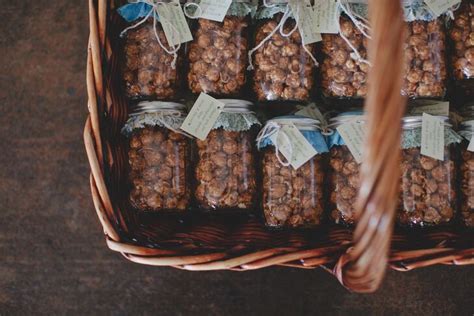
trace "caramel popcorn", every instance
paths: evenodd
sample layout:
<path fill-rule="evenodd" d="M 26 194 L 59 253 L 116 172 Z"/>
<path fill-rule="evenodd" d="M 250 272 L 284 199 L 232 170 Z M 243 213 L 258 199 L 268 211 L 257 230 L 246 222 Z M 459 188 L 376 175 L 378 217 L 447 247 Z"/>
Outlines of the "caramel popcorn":
<path fill-rule="evenodd" d="M 133 132 L 129 140 L 129 150 L 128 155 L 130 168 L 129 179 L 131 184 L 130 201 L 132 206 L 141 211 L 159 212 L 166 211 L 185 211 L 189 205 L 190 197 L 190 192 L 188 188 L 189 181 L 187 172 L 188 142 L 184 136 L 159 126 L 152 127 L 148 126 L 142 129 L 138 129 Z"/>
<path fill-rule="evenodd" d="M 322 51 L 324 55 L 324 60 L 321 66 L 322 86 L 323 94 L 328 97 L 340 97 L 344 98 L 365 97 L 367 93 L 367 87 L 366 83 L 369 66 L 366 62 L 355 60 L 353 50 L 339 34 L 323 34 Z M 341 16 L 340 20 L 341 32 L 357 50 L 363 59 L 367 59 L 367 39 L 353 23 L 350 19 L 345 16 Z"/>
<path fill-rule="evenodd" d="M 417 147 L 402 150 L 402 175 L 400 205 L 397 215 L 398 223 L 405 226 L 427 226 L 436 225 L 449 222 L 454 218 L 456 205 L 455 178 L 454 155 L 451 147 L 445 147 L 445 157 L 444 161 L 440 161 L 433 158 L 421 155 L 421 149 Z"/>
<path fill-rule="evenodd" d="M 259 101 L 277 101 L 281 100 L 296 101 L 305 101 L 310 98 L 310 94 L 314 86 L 314 73 L 315 65 L 308 53 L 304 50 L 300 33 L 297 29 L 290 36 L 286 37 L 277 32 L 256 51 L 254 57 L 254 69 L 253 88 Z M 278 25 L 281 14 L 277 14 L 278 18 L 263 21 L 257 28 L 256 33 L 256 44 L 261 43 Z M 285 23 L 284 32 L 289 33 L 295 26 L 295 20 L 289 20 Z M 314 52 L 314 45 L 307 45 L 308 50 Z"/>
<path fill-rule="evenodd" d="M 205 19 L 199 19 L 197 29 L 194 35 L 194 40 L 190 45 L 188 57 L 190 64 L 190 68 L 188 74 L 188 82 L 190 90 L 194 93 L 200 93 L 202 92 L 219 96 L 235 96 L 239 94 L 246 82 L 246 74 L 248 42 L 246 36 L 248 29 L 247 17 L 226 16 L 222 23 L 217 22 Z"/>
<path fill-rule="evenodd" d="M 408 23 L 408 37 L 405 44 L 405 69 L 404 86 L 402 89 L 402 94 L 410 98 L 443 98 L 446 92 L 446 86 L 447 72 L 445 59 L 446 57 L 446 45 L 445 32 L 443 20 L 440 18 L 432 21 L 414 21 Z"/>
<path fill-rule="evenodd" d="M 360 170 L 359 166 L 350 152 L 347 146 L 343 145 L 339 145 L 331 148 L 330 153 L 330 216 L 333 221 L 338 224 L 353 225 L 355 222 L 355 205 L 359 188 L 359 174 Z"/>
<path fill-rule="evenodd" d="M 196 140 L 198 158 L 195 170 L 195 177 L 197 184 L 195 195 L 199 207 L 204 209 L 219 210 L 252 210 L 255 201 L 257 188 L 256 183 L 256 161 L 253 141 L 256 133 L 252 130 L 240 132 L 232 131 L 228 131 L 220 128 L 212 130 L 204 141 L 200 140 Z"/>
<path fill-rule="evenodd" d="M 128 98 L 135 99 L 139 99 L 162 100 L 175 98 L 180 88 L 179 83 L 180 81 L 178 67 L 172 68 L 173 55 L 168 54 L 159 44 L 156 38 L 153 25 L 153 20 L 151 17 L 148 21 L 136 28 L 130 30 L 126 33 L 126 37 L 124 45 L 124 61 L 122 67 L 122 78 L 125 84 L 125 91 Z M 167 46 L 167 41 L 164 33 L 159 25 L 156 30 L 162 44 Z"/>
<path fill-rule="evenodd" d="M 468 3 L 468 1 L 464 1 L 461 6 L 460 9 L 455 12 L 455 19 L 450 30 L 449 35 L 453 43 L 454 49 L 453 53 L 451 56 L 451 62 L 455 79 L 460 80 L 474 78 L 474 3 Z"/>
<path fill-rule="evenodd" d="M 296 171 L 290 166 L 283 166 L 278 160 L 273 146 L 269 146 L 264 150 L 263 157 L 263 208 L 266 224 L 271 227 L 305 227 L 314 226 L 320 224 L 324 210 L 323 188 L 324 188 L 324 171 L 323 156 L 317 155 L 307 162 Z"/>

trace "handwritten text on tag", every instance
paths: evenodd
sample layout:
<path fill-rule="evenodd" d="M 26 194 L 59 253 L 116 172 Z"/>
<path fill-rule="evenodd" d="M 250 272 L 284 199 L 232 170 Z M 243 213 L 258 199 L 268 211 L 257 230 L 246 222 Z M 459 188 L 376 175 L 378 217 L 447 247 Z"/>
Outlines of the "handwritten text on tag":
<path fill-rule="evenodd" d="M 170 46 L 173 46 L 193 40 L 193 38 L 182 9 L 179 3 L 173 2 L 169 3 L 164 3 L 160 4 L 157 8 L 160 19 L 167 41 Z"/>
<path fill-rule="evenodd" d="M 316 27 L 315 31 L 318 33 L 337 34 L 339 31 L 339 17 L 340 15 L 337 2 L 336 0 L 315 0 L 314 8 L 313 15 L 314 13 Z"/>
<path fill-rule="evenodd" d="M 320 33 L 316 32 L 317 26 L 316 21 L 311 3 L 307 0 L 303 2 L 296 0 L 290 0 L 289 3 L 290 6 L 294 15 L 298 15 L 298 29 L 301 35 L 302 39 L 303 45 L 307 45 L 318 42 L 323 40 Z"/>
<path fill-rule="evenodd" d="M 201 0 L 199 4 L 202 11 L 200 18 L 202 18 L 219 22 L 223 21 L 232 3 L 232 0 Z"/>
<path fill-rule="evenodd" d="M 205 140 L 212 129 L 223 109 L 225 105 L 224 103 L 211 97 L 205 93 L 201 93 L 183 123 L 181 127 L 182 130 L 196 137 L 201 140 Z"/>
<path fill-rule="evenodd" d="M 299 168 L 312 158 L 317 154 L 317 152 L 295 125 L 291 124 L 282 126 L 279 132 L 275 134 L 270 138 L 274 144 L 278 144 L 279 151 L 291 165 L 295 170 Z"/>
<path fill-rule="evenodd" d="M 422 121 L 421 150 L 421 154 L 435 159 L 443 161 L 444 159 L 444 123 L 438 118 L 423 112 Z"/>
<path fill-rule="evenodd" d="M 353 156 L 357 163 L 361 163 L 363 154 L 363 147 L 365 139 L 365 133 L 366 135 L 365 129 L 363 123 L 354 120 L 343 124 L 337 128 L 337 130 L 344 141 L 344 142 Z"/>
<path fill-rule="evenodd" d="M 424 1 L 427 5 L 433 12 L 436 16 L 440 16 L 453 6 L 461 2 L 461 0 L 424 0 Z"/>
<path fill-rule="evenodd" d="M 438 102 L 432 103 L 432 102 L 424 105 L 418 106 L 411 109 L 410 112 L 411 115 L 421 115 L 425 113 L 436 116 L 449 116 L 449 102 Z"/>

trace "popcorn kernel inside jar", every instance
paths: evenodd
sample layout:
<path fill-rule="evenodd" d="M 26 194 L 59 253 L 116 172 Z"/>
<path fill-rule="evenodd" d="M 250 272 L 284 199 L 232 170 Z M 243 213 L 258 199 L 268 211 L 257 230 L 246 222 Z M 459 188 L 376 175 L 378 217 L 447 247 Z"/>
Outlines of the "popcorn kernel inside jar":
<path fill-rule="evenodd" d="M 167 100 L 174 99 L 178 94 L 180 87 L 180 57 L 175 68 L 172 67 L 173 55 L 166 52 L 159 44 L 156 37 L 153 25 L 153 19 L 149 18 L 145 23 L 126 32 L 123 49 L 122 78 L 125 88 L 125 92 L 128 98 L 142 100 Z M 167 45 L 166 35 L 159 24 L 156 31 L 162 44 Z"/>
<path fill-rule="evenodd" d="M 296 171 L 290 166 L 282 166 L 275 155 L 275 150 L 273 146 L 269 146 L 263 153 L 263 208 L 266 225 L 270 227 L 312 227 L 320 224 L 324 210 L 324 196 L 323 192 L 324 184 L 324 168 L 323 157 L 319 155 L 313 158 Z"/>
<path fill-rule="evenodd" d="M 195 195 L 200 208 L 212 210 L 251 210 L 255 203 L 257 184 L 255 165 L 255 159 L 252 134 L 247 131 L 243 132 L 227 131 L 223 129 L 215 129 L 210 132 L 206 140 L 196 140 L 197 146 L 198 159 L 195 171 L 195 176 L 197 184 Z"/>
<path fill-rule="evenodd" d="M 278 29 L 268 40 L 264 41 L 277 27 L 283 15 L 282 13 L 277 13 L 272 18 L 260 20 L 257 26 L 255 42 L 258 48 L 253 55 L 254 74 L 253 72 L 253 89 L 259 101 L 308 101 L 315 85 L 314 79 L 315 65 L 309 54 L 305 50 L 302 44 L 302 39 L 298 29 L 295 30 L 295 23 L 294 19 L 288 19 L 284 25 L 283 30 L 283 34 L 291 34 L 284 37 Z M 306 46 L 310 53 L 314 55 L 315 47 L 314 43 Z"/>
<path fill-rule="evenodd" d="M 188 84 L 191 91 L 197 94 L 203 92 L 213 95 L 220 96 L 236 96 L 242 91 L 246 81 L 246 75 L 248 43 L 247 37 L 248 27 L 248 17 L 226 16 L 222 23 L 217 22 L 204 19 L 199 19 L 197 23 L 197 28 L 194 34 L 194 40 L 190 45 L 188 56 L 190 64 L 188 75 Z"/>
<path fill-rule="evenodd" d="M 134 131 L 129 141 L 129 150 L 128 154 L 130 169 L 129 178 L 131 186 L 130 199 L 131 204 L 138 210 L 143 211 L 157 212 L 168 211 L 185 211 L 189 205 L 190 196 L 190 192 L 188 188 L 187 162 L 188 156 L 187 147 L 188 149 L 187 140 L 183 135 L 175 133 L 163 127 L 145 127 L 145 128 Z"/>

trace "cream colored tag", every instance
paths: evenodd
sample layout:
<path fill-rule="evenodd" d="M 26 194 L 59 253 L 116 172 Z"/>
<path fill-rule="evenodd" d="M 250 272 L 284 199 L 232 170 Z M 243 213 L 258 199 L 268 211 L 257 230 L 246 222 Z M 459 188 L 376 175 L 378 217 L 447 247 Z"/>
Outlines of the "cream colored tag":
<path fill-rule="evenodd" d="M 354 120 L 343 124 L 338 127 L 337 130 L 344 141 L 349 150 L 353 156 L 357 163 L 361 163 L 363 154 L 363 147 L 365 139 L 365 126 L 363 123 L 356 120 Z"/>
<path fill-rule="evenodd" d="M 182 9 L 179 2 L 174 2 L 170 3 L 163 3 L 157 6 L 157 9 L 164 32 L 167 40 L 170 46 L 174 46 L 178 44 L 187 42 L 193 40 L 193 38 Z"/>
<path fill-rule="evenodd" d="M 199 4 L 202 11 L 200 18 L 202 18 L 219 22 L 223 21 L 232 3 L 232 0 L 201 0 Z"/>
<path fill-rule="evenodd" d="M 444 161 L 444 123 L 438 118 L 423 112 L 422 121 L 421 150 L 421 154 L 439 160 Z"/>
<path fill-rule="evenodd" d="M 299 169 L 303 165 L 317 154 L 317 152 L 295 125 L 291 124 L 282 126 L 279 132 L 270 137 L 273 143 L 274 144 L 278 144 L 279 151 L 291 165 L 295 170 Z"/>
<path fill-rule="evenodd" d="M 201 93 L 183 123 L 181 127 L 182 130 L 196 137 L 201 140 L 205 140 L 212 129 L 223 109 L 225 105 L 224 103 L 204 93 Z"/>
<path fill-rule="evenodd" d="M 315 104 L 311 104 L 304 107 L 295 113 L 295 115 L 299 115 L 318 120 L 322 123 L 325 122 L 325 118 L 324 117 L 318 108 Z"/>
<path fill-rule="evenodd" d="M 474 134 L 471 138 L 471 140 L 468 146 L 467 150 L 471 152 L 474 152 Z"/>
<path fill-rule="evenodd" d="M 421 105 L 423 106 L 418 106 L 411 109 L 410 112 L 411 115 L 421 115 L 424 113 L 437 116 L 449 116 L 449 112 L 450 106 L 449 102 L 428 102 L 428 103 Z"/>
<path fill-rule="evenodd" d="M 424 0 L 424 1 L 427 5 L 433 12 L 436 16 L 440 16 L 448 10 L 453 6 L 461 2 L 461 0 Z"/>
<path fill-rule="evenodd" d="M 334 34 L 339 33 L 339 20 L 340 14 L 337 1 L 335 0 L 315 0 L 313 12 L 315 19 L 315 32 L 319 33 Z"/>
<path fill-rule="evenodd" d="M 321 34 L 316 31 L 317 26 L 314 14 L 313 9 L 309 0 L 305 0 L 304 2 L 296 0 L 290 0 L 289 3 L 290 6 L 294 15 L 298 14 L 298 29 L 301 35 L 302 39 L 303 45 L 307 45 L 318 42 L 322 40 Z"/>

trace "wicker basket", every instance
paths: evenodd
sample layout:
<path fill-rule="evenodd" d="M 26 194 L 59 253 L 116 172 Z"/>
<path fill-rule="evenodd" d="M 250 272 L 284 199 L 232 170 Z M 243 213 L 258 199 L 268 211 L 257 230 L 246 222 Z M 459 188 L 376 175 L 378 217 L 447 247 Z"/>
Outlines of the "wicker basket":
<path fill-rule="evenodd" d="M 110 249 L 118 252 L 131 261 L 148 265 L 167 266 L 196 271 L 225 269 L 239 271 L 257 269 L 276 265 L 308 269 L 322 267 L 336 276 L 343 285 L 356 292 L 373 292 L 379 287 L 387 266 L 400 272 L 437 264 L 450 264 L 461 265 L 474 264 L 474 232 L 457 227 L 450 227 L 413 231 L 392 231 L 396 201 L 399 161 L 392 148 L 398 148 L 400 140 L 399 118 L 403 115 L 404 100 L 400 97 L 402 53 L 400 45 L 404 31 L 400 4 L 392 0 L 370 0 L 373 33 L 368 55 L 373 66 L 369 75 L 369 94 L 365 107 L 368 114 L 368 135 L 362 172 L 362 188 L 359 194 L 359 222 L 354 230 L 329 225 L 316 231 L 267 231 L 256 217 L 234 218 L 190 215 L 183 219 L 170 216 L 141 216 L 127 209 L 125 186 L 126 153 L 124 140 L 119 131 L 127 118 L 127 104 L 119 87 L 116 51 L 118 31 L 124 25 L 114 12 L 114 0 L 89 0 L 90 28 L 87 68 L 88 107 L 90 114 L 85 126 L 84 140 L 92 172 L 90 179 L 93 201 Z"/>

